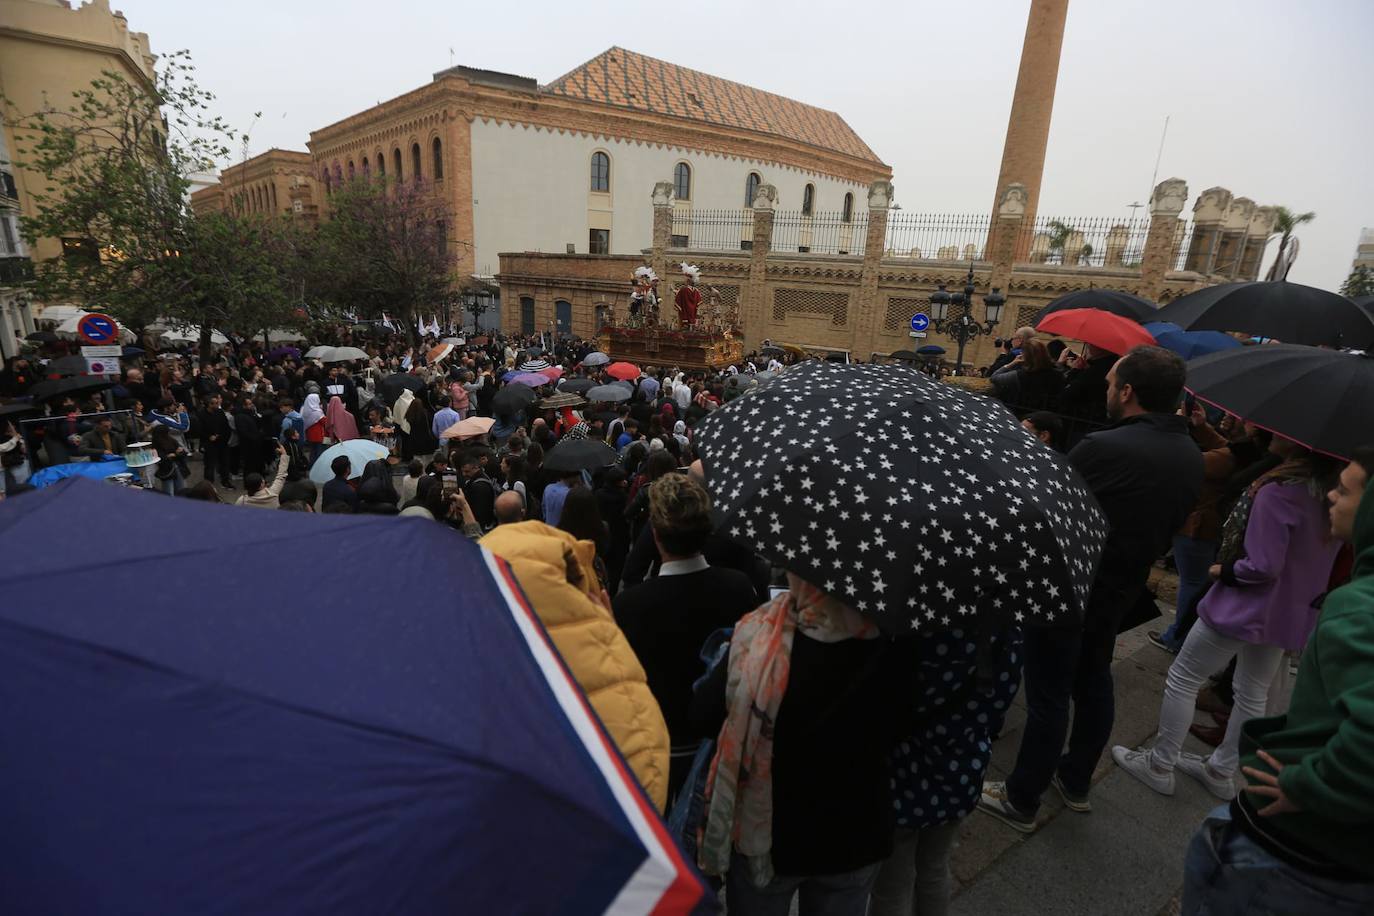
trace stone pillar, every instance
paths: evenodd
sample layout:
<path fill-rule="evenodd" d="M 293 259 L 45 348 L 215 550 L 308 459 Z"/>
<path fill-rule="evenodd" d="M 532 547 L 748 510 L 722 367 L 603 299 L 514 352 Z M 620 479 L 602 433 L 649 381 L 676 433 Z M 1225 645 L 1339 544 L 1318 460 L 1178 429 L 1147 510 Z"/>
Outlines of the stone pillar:
<path fill-rule="evenodd" d="M 767 258 L 770 254 L 777 194 L 775 186 L 763 183 L 757 190 L 752 205 L 753 222 L 748 287 L 739 308 L 740 321 L 745 337 L 744 347 L 746 351 L 758 347 L 765 335 L 767 303 Z"/>
<path fill-rule="evenodd" d="M 1252 214 L 1245 238 L 1244 249 L 1239 270 L 1234 278 L 1243 281 L 1252 281 L 1257 279 L 1260 265 L 1269 237 L 1272 233 L 1275 215 L 1274 207 L 1256 207 Z"/>
<path fill-rule="evenodd" d="M 993 224 L 986 256 L 991 261 L 992 269 L 988 287 L 996 286 L 1005 291 L 1009 288 L 1012 270 L 1018 258 L 1018 251 L 1023 247 L 1021 238 L 1029 233 L 1024 232 L 1028 212 L 1026 206 L 1027 197 L 1025 189 L 1020 184 L 1012 184 L 1003 192 L 993 216 Z"/>
<path fill-rule="evenodd" d="M 669 289 L 667 252 L 672 231 L 673 213 L 673 183 L 665 181 L 655 183 L 652 193 L 653 217 L 651 267 L 660 279 L 660 287 L 665 290 Z"/>
<path fill-rule="evenodd" d="M 1033 223 L 1037 210 L 1069 0 L 1031 0 L 1029 14 L 995 193 L 994 214 L 1006 189 L 1014 183 L 1021 184 L 1026 195 L 1026 217 Z M 1025 238 L 1016 259 L 1023 260 L 1029 247 L 1029 238 Z"/>
<path fill-rule="evenodd" d="M 1182 221 L 1179 217 L 1188 195 L 1187 183 L 1181 178 L 1170 178 L 1158 184 L 1152 193 L 1149 206 L 1151 219 L 1142 259 L 1140 295 L 1156 302 L 1162 290 L 1166 274 L 1173 268 L 1177 255 Z"/>
<path fill-rule="evenodd" d="M 884 253 L 890 206 L 894 196 L 893 184 L 885 180 L 878 180 L 871 183 L 868 190 L 868 207 L 869 215 L 859 287 L 853 313 L 857 316 L 849 345 L 852 359 L 866 359 L 877 347 L 876 339 L 882 312 L 879 302 L 879 270 Z"/>
<path fill-rule="evenodd" d="M 1245 244 L 1245 238 L 1255 206 L 1254 201 L 1248 198 L 1235 198 L 1229 206 L 1221 228 L 1221 235 L 1213 268 L 1213 273 L 1229 278 L 1234 278 L 1238 274 Z"/>
<path fill-rule="evenodd" d="M 1185 270 L 1207 275 L 1213 272 L 1224 220 L 1232 200 L 1232 193 L 1225 188 L 1215 187 L 1203 191 L 1194 205 L 1193 212 L 1194 229 L 1184 266 Z"/>

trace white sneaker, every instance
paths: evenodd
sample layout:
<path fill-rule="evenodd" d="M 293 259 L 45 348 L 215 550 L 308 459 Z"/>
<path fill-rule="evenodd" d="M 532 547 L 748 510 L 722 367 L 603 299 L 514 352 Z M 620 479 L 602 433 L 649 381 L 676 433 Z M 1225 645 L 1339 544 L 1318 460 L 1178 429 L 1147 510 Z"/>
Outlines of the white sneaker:
<path fill-rule="evenodd" d="M 1210 764 L 1210 756 L 1205 758 L 1195 754 L 1185 752 L 1180 754 L 1177 764 L 1177 769 L 1201 782 L 1217 798 L 1227 801 L 1232 800 L 1236 794 L 1236 788 L 1232 777 L 1222 775 L 1213 770 Z"/>
<path fill-rule="evenodd" d="M 1160 794 L 1168 796 L 1173 796 L 1176 788 L 1173 771 L 1161 772 L 1152 765 L 1152 752 L 1148 749 L 1131 750 L 1123 746 L 1113 746 L 1112 751 L 1113 759 L 1118 765 L 1147 786 Z"/>

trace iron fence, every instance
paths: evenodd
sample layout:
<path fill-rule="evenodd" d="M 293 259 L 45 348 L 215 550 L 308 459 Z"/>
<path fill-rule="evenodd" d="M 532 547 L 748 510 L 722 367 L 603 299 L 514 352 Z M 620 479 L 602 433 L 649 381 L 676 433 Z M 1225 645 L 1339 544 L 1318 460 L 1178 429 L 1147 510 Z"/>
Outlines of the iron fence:
<path fill-rule="evenodd" d="M 868 212 L 854 213 L 848 218 L 841 212 L 805 214 L 800 211 L 777 211 L 774 217 L 771 249 L 776 252 L 860 256 L 864 255 L 868 226 Z"/>
<path fill-rule="evenodd" d="M 1195 224 L 1190 220 L 1180 220 L 1175 230 L 1169 263 L 1169 269 L 1176 271 L 1184 271 L 1195 228 Z"/>
<path fill-rule="evenodd" d="M 955 260 L 984 260 L 991 218 L 989 214 L 952 214 L 914 213 L 898 211 L 889 214 L 884 248 L 886 257 L 897 258 Z"/>
<path fill-rule="evenodd" d="M 730 251 L 748 250 L 752 248 L 753 232 L 753 219 L 752 210 L 742 209 L 694 209 L 678 211 L 673 214 L 670 248 L 679 249 Z"/>
<path fill-rule="evenodd" d="M 1038 264 L 1081 266 L 1140 268 L 1150 222 L 1144 219 L 1127 219 L 1039 216 L 1028 226 L 1023 226 L 1017 247 L 1018 259 Z"/>

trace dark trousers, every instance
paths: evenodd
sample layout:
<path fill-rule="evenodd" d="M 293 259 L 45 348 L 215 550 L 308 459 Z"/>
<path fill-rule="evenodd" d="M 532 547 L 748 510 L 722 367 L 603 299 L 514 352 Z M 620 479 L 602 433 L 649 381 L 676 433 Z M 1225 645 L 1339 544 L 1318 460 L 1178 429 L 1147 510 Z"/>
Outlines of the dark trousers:
<path fill-rule="evenodd" d="M 1025 813 L 1038 811 L 1040 799 L 1056 771 L 1070 792 L 1086 793 L 1090 786 L 1092 773 L 1109 739 L 1114 717 L 1114 693 L 1111 668 L 1116 633 L 1114 626 L 1101 627 L 1099 621 L 1093 630 L 1030 628 L 1025 631 L 1024 694 L 1028 716 L 1015 767 L 1006 780 L 1008 799 Z M 1070 731 L 1070 700 L 1073 704 L 1072 727 Z M 1069 740 L 1068 751 L 1063 751 L 1066 734 Z"/>
<path fill-rule="evenodd" d="M 213 482 L 217 474 L 221 483 L 226 486 L 230 485 L 230 468 L 228 460 L 228 446 L 222 441 L 210 442 L 207 437 L 204 443 L 204 479 Z"/>
<path fill-rule="evenodd" d="M 261 441 L 250 441 L 241 439 L 240 448 L 242 468 L 245 475 L 252 473 L 264 474 L 265 456 Z"/>

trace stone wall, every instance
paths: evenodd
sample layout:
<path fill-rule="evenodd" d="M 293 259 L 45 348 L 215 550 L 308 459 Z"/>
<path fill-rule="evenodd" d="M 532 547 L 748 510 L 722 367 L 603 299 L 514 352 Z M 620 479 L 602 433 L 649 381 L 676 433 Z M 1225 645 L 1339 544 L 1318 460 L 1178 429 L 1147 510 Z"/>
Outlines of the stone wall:
<path fill-rule="evenodd" d="M 869 193 L 868 240 L 863 257 L 772 251 L 773 195 L 766 185 L 755 199 L 753 248 L 749 251 L 680 251 L 668 249 L 670 197 L 662 185 L 655 189 L 655 244 L 640 257 L 510 253 L 499 255 L 504 330 L 520 331 L 520 297 L 536 301 L 537 331 L 549 331 L 558 299 L 573 303 L 572 333 L 586 337 L 595 333 L 597 304 L 625 312 L 634 267 L 649 263 L 660 276 L 665 319 L 673 314 L 669 303 L 677 286 L 676 262 L 685 259 L 702 268 L 702 290 L 717 293 L 724 306 L 737 308 L 747 350 L 764 340 L 849 351 L 855 359 L 931 343 L 945 347 L 953 359 L 958 345 L 932 326 L 924 339 L 911 339 L 910 318 L 917 312 L 931 313 L 929 298 L 940 284 L 961 290 L 971 266 L 975 288 L 973 318 L 986 319 L 984 297 L 995 286 L 1007 297 L 1001 316 L 991 333 L 973 339 L 966 347 L 965 362 L 979 367 L 994 359 L 993 340 L 1029 323 L 1040 309 L 1065 293 L 1093 288 L 1124 290 L 1163 304 L 1187 292 L 1235 277 L 1234 265 L 1253 259 L 1236 242 L 1225 273 L 1172 270 L 1172 265 L 1182 256 L 1179 215 L 1187 198 L 1186 184 L 1178 178 L 1161 182 L 1152 197 L 1149 235 L 1138 267 L 1059 265 L 1018 261 L 1015 242 L 1026 216 L 1024 194 L 1004 194 L 994 221 L 994 246 L 977 261 L 885 257 L 882 239 L 892 194 L 890 182 L 875 182 Z M 1246 210 L 1247 224 L 1232 214 L 1231 225 L 1244 228 L 1247 244 L 1257 238 L 1252 207 Z"/>

